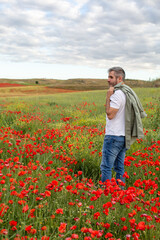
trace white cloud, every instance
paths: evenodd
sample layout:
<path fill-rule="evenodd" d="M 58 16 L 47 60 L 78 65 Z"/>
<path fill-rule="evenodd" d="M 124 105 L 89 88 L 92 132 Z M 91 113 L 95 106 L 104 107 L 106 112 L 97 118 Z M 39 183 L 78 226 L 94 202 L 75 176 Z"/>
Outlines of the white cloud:
<path fill-rule="evenodd" d="M 159 12 L 160 2 L 157 0 L 144 0 L 140 1 L 136 0 L 117 0 L 113 1 L 109 0 L 57 0 L 11 0 L 7 2 L 4 0 L 0 0 L 0 57 L 1 61 L 22 62 L 34 62 L 38 63 L 83 65 L 97 68 L 106 68 L 115 64 L 125 66 L 128 70 L 141 69 L 160 69 L 160 47 L 159 43 L 160 35 L 160 25 Z"/>

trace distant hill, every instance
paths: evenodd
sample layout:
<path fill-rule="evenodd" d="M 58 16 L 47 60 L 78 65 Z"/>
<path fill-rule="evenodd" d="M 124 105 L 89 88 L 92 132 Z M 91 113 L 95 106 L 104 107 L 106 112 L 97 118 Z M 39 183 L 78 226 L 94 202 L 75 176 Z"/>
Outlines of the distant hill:
<path fill-rule="evenodd" d="M 52 79 L 43 79 L 36 78 L 32 79 L 0 79 L 0 82 L 21 84 L 22 85 L 39 85 L 46 86 L 52 88 L 58 88 L 72 90 L 79 90 L 83 91 L 90 90 L 100 90 L 107 89 L 108 87 L 107 79 L 89 79 L 81 78 L 64 80 Z M 133 87 L 160 87 L 160 79 L 159 79 L 152 81 L 147 81 L 130 79 L 126 79 L 125 82 L 128 86 Z"/>

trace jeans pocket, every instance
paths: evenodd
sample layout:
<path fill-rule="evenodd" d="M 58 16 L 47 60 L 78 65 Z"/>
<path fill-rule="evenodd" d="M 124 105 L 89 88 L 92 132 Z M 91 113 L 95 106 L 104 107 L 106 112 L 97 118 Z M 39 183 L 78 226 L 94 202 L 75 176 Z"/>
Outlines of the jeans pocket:
<path fill-rule="evenodd" d="M 121 141 L 116 139 L 113 139 L 113 147 L 120 148 L 118 149 L 123 149 L 125 146 L 125 141 Z"/>

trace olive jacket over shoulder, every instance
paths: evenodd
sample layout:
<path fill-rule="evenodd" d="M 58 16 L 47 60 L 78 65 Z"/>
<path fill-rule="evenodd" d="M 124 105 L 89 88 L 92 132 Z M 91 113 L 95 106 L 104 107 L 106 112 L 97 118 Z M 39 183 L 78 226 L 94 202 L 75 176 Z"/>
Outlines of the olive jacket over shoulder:
<path fill-rule="evenodd" d="M 125 115 L 125 144 L 127 149 L 129 149 L 131 145 L 131 144 L 135 142 L 137 138 L 142 138 L 144 137 L 142 121 L 141 119 L 147 116 L 138 97 L 134 91 L 128 86 L 120 82 L 114 87 L 115 91 L 117 90 L 121 90 L 126 96 Z"/>

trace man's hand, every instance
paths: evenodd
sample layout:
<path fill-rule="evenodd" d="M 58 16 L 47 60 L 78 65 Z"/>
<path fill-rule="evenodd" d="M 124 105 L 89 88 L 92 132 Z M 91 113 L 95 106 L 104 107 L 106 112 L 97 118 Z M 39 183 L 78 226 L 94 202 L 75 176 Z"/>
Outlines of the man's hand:
<path fill-rule="evenodd" d="M 111 97 L 109 96 L 113 95 L 114 91 L 114 87 L 110 87 L 107 92 L 107 97 Z"/>

